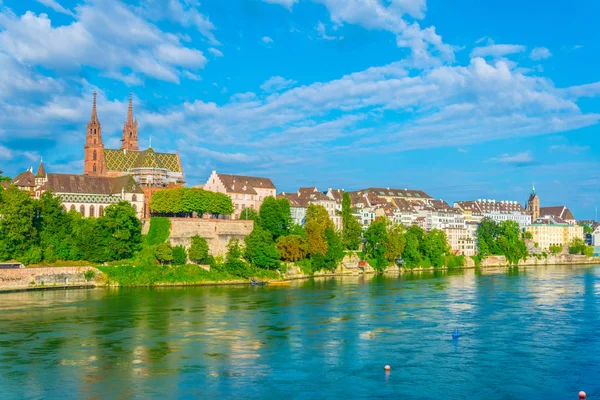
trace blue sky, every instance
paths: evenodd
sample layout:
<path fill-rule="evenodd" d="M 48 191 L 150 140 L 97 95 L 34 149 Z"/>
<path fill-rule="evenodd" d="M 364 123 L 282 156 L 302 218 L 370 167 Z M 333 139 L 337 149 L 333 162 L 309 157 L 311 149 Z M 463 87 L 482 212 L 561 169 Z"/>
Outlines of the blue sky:
<path fill-rule="evenodd" d="M 51 172 L 81 172 L 85 126 L 89 118 L 93 90 L 98 91 L 98 111 L 107 147 L 117 148 L 126 113 L 128 95 L 131 91 L 143 149 L 151 136 L 156 151 L 180 151 L 188 184 L 204 183 L 211 171 L 269 176 L 280 190 L 291 191 L 305 185 L 351 189 L 375 186 L 421 189 L 447 201 L 487 198 L 525 202 L 534 181 L 543 206 L 567 204 L 579 219 L 593 218 L 600 201 L 600 35 L 596 27 L 600 4 L 594 0 L 568 1 L 376 0 L 102 0 L 0 0 L 0 169 L 11 175 L 38 163 L 41 155 Z"/>

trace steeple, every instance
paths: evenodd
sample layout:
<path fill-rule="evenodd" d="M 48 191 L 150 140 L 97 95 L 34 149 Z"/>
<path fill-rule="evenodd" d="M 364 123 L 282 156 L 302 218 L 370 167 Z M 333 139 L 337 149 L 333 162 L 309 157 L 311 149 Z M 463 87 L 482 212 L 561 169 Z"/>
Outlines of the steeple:
<path fill-rule="evenodd" d="M 46 175 L 45 169 L 42 158 L 40 158 L 40 162 L 37 173 L 36 174 L 36 178 L 44 178 Z"/>
<path fill-rule="evenodd" d="M 127 118 L 123 130 L 123 135 L 121 141 L 122 142 L 121 149 L 131 151 L 138 151 L 139 149 L 137 142 L 138 142 L 138 126 L 137 121 L 133 118 L 133 113 L 132 94 L 129 95 L 128 111 Z"/>
<path fill-rule="evenodd" d="M 96 91 L 93 95 L 93 103 L 91 117 L 87 126 L 86 139 L 84 147 L 84 175 L 97 176 L 104 176 L 105 172 L 104 159 L 104 148 L 101 131 L 101 125 L 97 115 Z"/>
<path fill-rule="evenodd" d="M 532 193 L 530 194 L 534 195 L 536 194 L 535 189 L 535 185 L 533 182 L 532 187 Z"/>

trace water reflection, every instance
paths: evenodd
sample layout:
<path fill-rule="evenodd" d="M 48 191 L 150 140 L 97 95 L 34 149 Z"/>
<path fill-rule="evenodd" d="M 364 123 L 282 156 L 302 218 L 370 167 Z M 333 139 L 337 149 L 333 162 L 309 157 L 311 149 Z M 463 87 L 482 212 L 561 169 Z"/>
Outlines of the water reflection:
<path fill-rule="evenodd" d="M 4 294 L 0 296 L 3 318 L 0 334 L 0 397 L 5 398 L 96 398 L 259 397 L 323 398 L 413 396 L 415 387 L 428 398 L 565 398 L 581 388 L 600 395 L 596 376 L 600 371 L 600 344 L 596 334 L 600 324 L 598 316 L 599 268 L 557 267 L 521 268 L 423 272 L 355 277 L 325 278 L 294 282 L 289 288 L 249 287 L 175 288 L 57 291 Z M 458 341 L 450 338 L 455 327 L 462 333 Z M 385 375 L 382 366 L 392 364 L 392 372 Z M 472 388 L 480 388 L 474 396 Z"/>

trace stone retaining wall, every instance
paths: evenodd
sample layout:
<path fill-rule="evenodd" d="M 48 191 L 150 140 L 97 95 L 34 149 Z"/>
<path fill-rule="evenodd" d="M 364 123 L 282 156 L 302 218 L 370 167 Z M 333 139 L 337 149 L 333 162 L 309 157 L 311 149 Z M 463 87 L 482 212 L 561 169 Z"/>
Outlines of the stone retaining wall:
<path fill-rule="evenodd" d="M 600 264 L 600 257 L 588 257 L 581 255 L 562 254 L 555 256 L 550 255 L 546 258 L 542 257 L 541 259 L 531 256 L 525 261 L 521 260 L 518 265 L 521 266 L 540 266 L 563 265 L 571 265 L 590 264 L 588 265 Z M 489 267 L 495 267 L 504 266 L 508 265 L 504 256 L 491 256 L 482 260 L 481 266 L 482 268 Z M 474 261 L 469 257 L 467 257 L 465 267 L 470 268 L 475 267 Z"/>
<path fill-rule="evenodd" d="M 238 220 L 206 219 L 199 218 L 170 218 L 171 222 L 170 242 L 172 246 L 181 245 L 189 247 L 191 243 L 191 237 L 198 235 L 206 239 L 210 249 L 210 253 L 214 256 L 225 255 L 227 250 L 226 247 L 230 239 L 236 238 L 241 241 L 252 232 L 254 225 L 254 221 Z"/>
<path fill-rule="evenodd" d="M 95 286 L 96 283 L 94 278 L 87 280 L 84 275 L 86 271 L 91 270 L 95 272 L 96 276 L 101 272 L 96 269 L 91 267 L 42 267 L 40 268 L 5 269 L 0 270 L 0 291 L 5 290 L 12 290 L 28 288 L 55 287 L 84 286 Z"/>

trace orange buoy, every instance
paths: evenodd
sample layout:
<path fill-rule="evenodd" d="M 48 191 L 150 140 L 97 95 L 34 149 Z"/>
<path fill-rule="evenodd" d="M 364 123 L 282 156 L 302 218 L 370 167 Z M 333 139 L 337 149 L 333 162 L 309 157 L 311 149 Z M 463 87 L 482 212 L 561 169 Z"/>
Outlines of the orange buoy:
<path fill-rule="evenodd" d="M 387 365 L 383 368 L 387 371 L 390 371 L 391 369 L 390 365 Z"/>
<path fill-rule="evenodd" d="M 583 391 L 581 391 L 577 394 L 579 395 L 579 399 L 581 400 L 585 400 L 586 398 L 586 393 Z"/>

